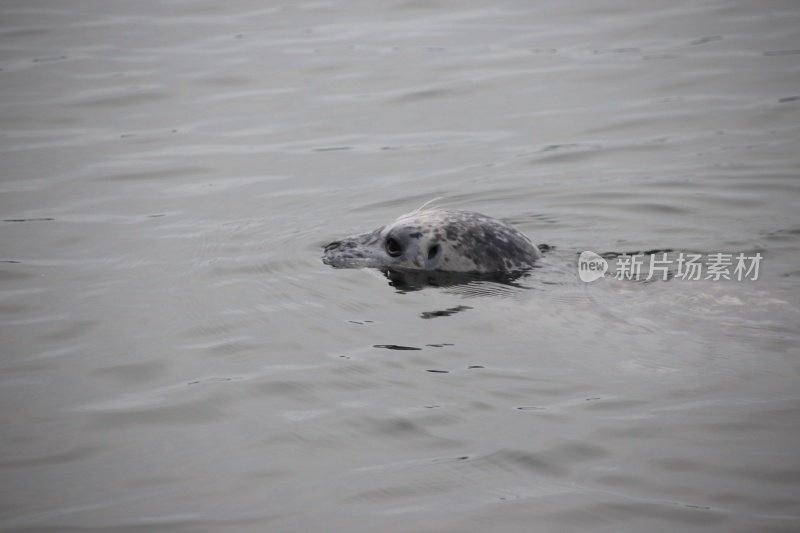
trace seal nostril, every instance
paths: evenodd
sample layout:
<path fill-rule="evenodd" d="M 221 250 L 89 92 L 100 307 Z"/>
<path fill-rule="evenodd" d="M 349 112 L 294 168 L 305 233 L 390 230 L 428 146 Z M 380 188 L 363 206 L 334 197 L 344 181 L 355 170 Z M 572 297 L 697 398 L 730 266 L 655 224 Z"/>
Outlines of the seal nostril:
<path fill-rule="evenodd" d="M 338 241 L 334 241 L 324 246 L 324 251 L 327 252 L 334 250 L 340 246 L 342 242 Z"/>

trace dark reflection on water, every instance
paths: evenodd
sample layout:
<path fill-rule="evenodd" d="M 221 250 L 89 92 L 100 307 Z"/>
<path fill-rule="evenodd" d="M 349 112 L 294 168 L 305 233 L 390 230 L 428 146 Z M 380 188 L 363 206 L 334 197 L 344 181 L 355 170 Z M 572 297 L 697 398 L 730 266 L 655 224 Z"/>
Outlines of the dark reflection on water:
<path fill-rule="evenodd" d="M 461 305 L 456 306 L 448 308 L 443 310 L 435 311 L 427 311 L 420 314 L 421 318 L 428 319 L 432 318 L 448 316 L 452 316 L 453 314 L 472 309 L 472 307 Z"/>
<path fill-rule="evenodd" d="M 372 347 L 393 350 L 402 350 L 400 351 L 409 350 L 421 350 L 421 348 L 411 346 L 407 346 L 390 344 L 391 345 L 375 345 Z"/>
<path fill-rule="evenodd" d="M 414 271 L 391 269 L 381 269 L 382 274 L 389 280 L 389 285 L 395 288 L 400 293 L 406 293 L 421 290 L 427 288 L 458 288 L 460 293 L 465 296 L 481 294 L 487 296 L 486 284 L 496 284 L 500 286 L 519 288 L 524 288 L 520 281 L 529 275 L 531 271 L 521 271 L 483 274 L 479 273 L 459 273 Z M 480 291 L 475 284 L 482 282 Z M 498 286 L 498 293 L 503 293 L 502 289 Z M 464 309 L 456 309 L 455 313 Z"/>

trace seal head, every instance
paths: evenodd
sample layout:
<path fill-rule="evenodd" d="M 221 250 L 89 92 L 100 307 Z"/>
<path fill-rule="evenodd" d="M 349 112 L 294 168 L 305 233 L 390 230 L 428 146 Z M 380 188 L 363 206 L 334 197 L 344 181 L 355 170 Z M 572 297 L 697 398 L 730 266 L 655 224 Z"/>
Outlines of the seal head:
<path fill-rule="evenodd" d="M 428 209 L 403 215 L 393 222 L 368 233 L 352 236 L 330 243 L 324 247 L 323 262 L 336 268 L 353 268 L 368 267 L 412 271 L 483 273 L 511 272 L 529 269 L 541 256 L 539 249 L 528 237 L 518 230 L 498 220 L 475 212 L 437 209 Z"/>

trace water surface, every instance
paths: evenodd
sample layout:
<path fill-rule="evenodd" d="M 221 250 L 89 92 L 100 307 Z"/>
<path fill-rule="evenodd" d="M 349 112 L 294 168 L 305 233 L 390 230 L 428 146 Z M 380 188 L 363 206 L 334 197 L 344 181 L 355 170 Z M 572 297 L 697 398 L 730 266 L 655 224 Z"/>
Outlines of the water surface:
<path fill-rule="evenodd" d="M 800 526 L 799 385 L 800 221 L 800 8 L 794 2 L 458 2 L 169 2 L 3 2 L 0 20 L 0 528 L 10 531 L 98 530 L 249 531 L 796 531 Z M 371 230 L 437 196 L 444 207 L 476 210 L 511 222 L 538 242 L 554 246 L 539 269 L 515 286 L 479 282 L 464 286 L 400 290 L 376 271 L 331 269 L 321 263 L 321 245 L 346 234 Z M 577 253 L 653 250 L 763 254 L 758 281 L 580 282 Z"/>

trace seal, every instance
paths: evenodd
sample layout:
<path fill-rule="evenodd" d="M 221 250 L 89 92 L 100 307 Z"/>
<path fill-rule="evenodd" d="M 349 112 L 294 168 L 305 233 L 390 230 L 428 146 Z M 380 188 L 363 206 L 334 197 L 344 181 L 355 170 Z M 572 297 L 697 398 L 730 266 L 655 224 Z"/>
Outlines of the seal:
<path fill-rule="evenodd" d="M 339 268 L 355 268 L 368 267 L 402 271 L 471 273 L 488 274 L 529 270 L 541 256 L 539 248 L 522 232 L 499 220 L 476 212 L 430 208 L 424 207 L 399 217 L 395 221 L 373 231 L 331 242 L 324 247 L 323 263 Z"/>

